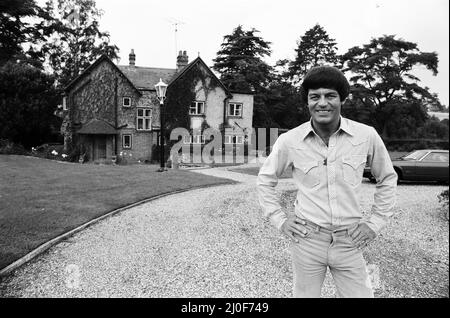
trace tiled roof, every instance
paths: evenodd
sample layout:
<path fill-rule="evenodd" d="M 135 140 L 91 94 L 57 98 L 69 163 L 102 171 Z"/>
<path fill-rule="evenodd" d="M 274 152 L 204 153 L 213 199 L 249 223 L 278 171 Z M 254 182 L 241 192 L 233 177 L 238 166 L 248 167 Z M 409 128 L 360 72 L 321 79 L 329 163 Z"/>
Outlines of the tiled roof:
<path fill-rule="evenodd" d="M 78 134 L 104 134 L 111 135 L 118 134 L 116 130 L 113 126 L 106 122 L 102 120 L 96 119 L 94 119 L 89 122 L 85 124 L 83 124 L 82 128 L 77 131 Z"/>
<path fill-rule="evenodd" d="M 137 89 L 155 89 L 154 85 L 155 85 L 159 82 L 160 78 L 166 83 L 170 82 L 172 78 L 176 73 L 176 69 L 142 67 L 123 65 L 118 65 L 118 67 L 124 74 L 134 85 Z"/>

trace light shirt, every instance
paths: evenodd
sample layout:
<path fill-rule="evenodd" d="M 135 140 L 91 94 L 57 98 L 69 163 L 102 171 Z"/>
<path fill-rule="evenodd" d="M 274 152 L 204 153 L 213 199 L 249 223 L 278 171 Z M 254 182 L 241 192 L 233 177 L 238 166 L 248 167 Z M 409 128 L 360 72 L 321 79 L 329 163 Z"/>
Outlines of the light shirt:
<path fill-rule="evenodd" d="M 272 151 L 260 169 L 257 180 L 258 198 L 265 215 L 279 230 L 287 217 L 281 208 L 277 193 L 275 189 L 280 175 L 288 168 L 292 168 L 293 179 L 298 189 L 295 205 L 295 214 L 301 218 L 308 220 L 329 229 L 335 229 L 342 228 L 356 222 L 366 222 L 371 229 L 378 233 L 392 214 L 396 196 L 397 176 L 395 172 L 387 150 L 382 140 L 374 128 L 345 118 L 341 117 L 339 129 L 330 137 L 328 147 L 315 132 L 309 121 L 279 136 L 274 145 Z M 369 219 L 363 221 L 359 201 L 359 196 L 364 168 L 367 162 L 372 174 L 377 180 L 374 202 Z"/>

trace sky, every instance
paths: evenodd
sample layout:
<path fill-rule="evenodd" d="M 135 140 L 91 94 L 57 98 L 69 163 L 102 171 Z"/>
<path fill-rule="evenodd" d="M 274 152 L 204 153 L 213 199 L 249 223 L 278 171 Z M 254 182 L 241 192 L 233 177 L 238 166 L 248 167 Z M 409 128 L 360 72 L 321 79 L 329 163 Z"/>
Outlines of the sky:
<path fill-rule="evenodd" d="M 231 34 L 234 28 L 241 24 L 246 30 L 253 28 L 260 31 L 259 36 L 271 43 L 272 55 L 265 61 L 271 65 L 281 59 L 294 59 L 298 40 L 311 28 L 318 23 L 326 30 L 330 37 L 336 40 L 339 54 L 345 53 L 349 48 L 369 43 L 371 39 L 387 35 L 392 35 L 417 44 L 421 52 L 437 52 L 439 60 L 437 77 L 423 67 L 419 67 L 414 73 L 420 78 L 423 86 L 428 86 L 431 92 L 438 94 L 441 103 L 449 106 L 449 0 L 274 0 L 158 0 L 96 0 L 97 8 L 102 9 L 104 13 L 100 20 L 100 30 L 110 32 L 111 42 L 119 47 L 120 64 L 128 64 L 128 54 L 134 49 L 137 66 L 175 68 L 179 49 L 187 52 L 190 62 L 199 55 L 208 66 L 212 65 L 225 35 Z"/>

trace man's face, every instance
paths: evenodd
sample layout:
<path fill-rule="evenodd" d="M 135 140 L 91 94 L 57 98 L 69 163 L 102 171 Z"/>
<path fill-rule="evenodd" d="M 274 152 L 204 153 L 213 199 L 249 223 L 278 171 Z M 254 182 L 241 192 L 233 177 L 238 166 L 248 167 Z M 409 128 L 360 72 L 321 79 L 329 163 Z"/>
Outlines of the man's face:
<path fill-rule="evenodd" d="M 339 95 L 337 91 L 333 89 L 323 88 L 319 88 L 317 89 L 309 89 L 308 94 L 308 108 L 312 118 L 313 122 L 319 125 L 332 125 L 338 122 L 340 117 L 342 103 Z"/>

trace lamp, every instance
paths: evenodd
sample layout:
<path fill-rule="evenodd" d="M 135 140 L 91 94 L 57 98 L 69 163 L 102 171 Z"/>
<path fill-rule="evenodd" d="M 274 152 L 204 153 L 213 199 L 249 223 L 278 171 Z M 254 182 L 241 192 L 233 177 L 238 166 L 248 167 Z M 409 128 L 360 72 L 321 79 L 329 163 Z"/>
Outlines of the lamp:
<path fill-rule="evenodd" d="M 168 85 L 163 82 L 161 78 L 160 77 L 160 81 L 155 85 L 156 93 L 157 97 L 160 102 L 160 121 L 161 125 L 160 132 L 160 168 L 161 169 L 157 170 L 161 172 L 167 170 L 165 167 L 164 160 L 164 109 L 163 104 L 164 106 L 164 101 Z"/>

